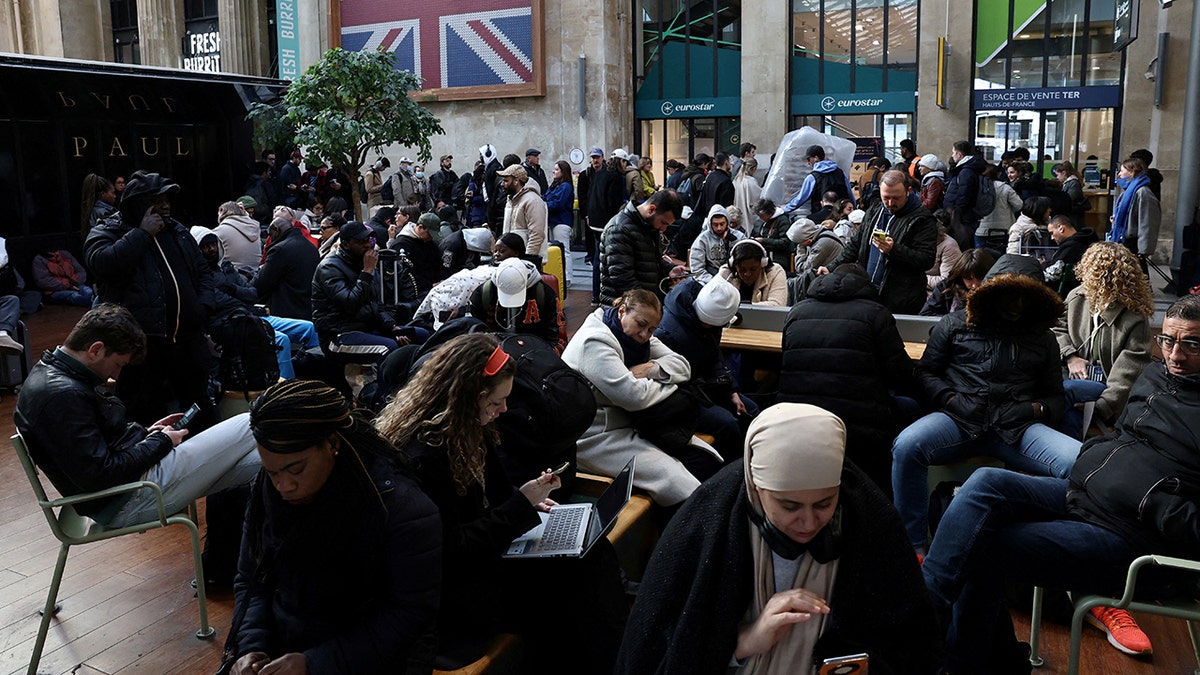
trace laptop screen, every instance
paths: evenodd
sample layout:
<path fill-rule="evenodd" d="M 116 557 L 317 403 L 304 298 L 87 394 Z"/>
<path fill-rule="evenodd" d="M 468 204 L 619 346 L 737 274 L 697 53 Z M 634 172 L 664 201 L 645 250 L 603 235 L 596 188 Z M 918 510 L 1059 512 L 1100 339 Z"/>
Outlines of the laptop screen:
<path fill-rule="evenodd" d="M 634 468 L 632 459 L 615 478 L 613 482 L 598 499 L 595 505 L 597 520 L 601 532 L 606 531 L 611 523 L 616 519 L 628 499 L 631 488 L 632 475 Z"/>

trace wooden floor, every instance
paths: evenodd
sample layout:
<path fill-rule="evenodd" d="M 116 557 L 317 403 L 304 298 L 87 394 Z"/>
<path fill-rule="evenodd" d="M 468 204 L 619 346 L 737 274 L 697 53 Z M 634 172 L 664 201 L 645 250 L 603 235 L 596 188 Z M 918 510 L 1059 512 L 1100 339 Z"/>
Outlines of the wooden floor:
<path fill-rule="evenodd" d="M 215 641 L 198 641 L 193 635 L 198 623 L 197 605 L 189 585 L 193 572 L 186 530 L 176 527 L 74 548 L 68 561 L 60 598 L 62 609 L 52 625 L 39 672 L 58 674 L 169 673 L 210 674 L 217 666 L 232 614 L 232 594 L 213 589 L 209 597 L 210 620 L 219 632 Z M 0 455 L 0 673 L 24 673 L 28 662 L 58 548 L 35 502 L 16 456 L 10 451 Z M 1151 659 L 1135 659 L 1116 652 L 1095 629 L 1085 632 L 1083 674 L 1182 675 L 1196 668 L 1184 624 L 1151 616 L 1138 616 L 1155 645 L 1157 654 Z M 36 356 L 62 339 L 81 312 L 74 309 L 50 307 L 27 319 Z M 1066 627 L 1049 624 L 1044 634 L 1046 666 L 1037 673 L 1065 673 L 1068 633 Z M 569 331 L 573 334 L 591 308 L 588 292 L 571 291 L 567 301 Z M 6 440 L 13 430 L 11 414 L 16 397 L 6 393 L 0 395 L 0 432 Z M 1019 635 L 1027 635 L 1028 616 L 1015 611 Z"/>

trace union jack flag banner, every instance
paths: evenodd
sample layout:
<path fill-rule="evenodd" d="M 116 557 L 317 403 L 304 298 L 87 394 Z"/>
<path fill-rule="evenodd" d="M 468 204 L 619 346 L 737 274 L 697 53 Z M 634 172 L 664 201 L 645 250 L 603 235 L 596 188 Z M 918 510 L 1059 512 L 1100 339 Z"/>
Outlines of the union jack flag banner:
<path fill-rule="evenodd" d="M 461 0 L 454 2 L 419 0 L 408 2 L 369 0 L 341 0 L 341 40 L 343 49 L 354 51 L 382 48 L 396 54 L 395 67 L 399 70 L 410 70 L 423 79 L 425 91 L 484 87 L 480 94 L 497 95 L 496 89 L 515 89 L 502 95 L 538 94 L 542 80 L 540 51 L 541 41 L 541 0 Z"/>

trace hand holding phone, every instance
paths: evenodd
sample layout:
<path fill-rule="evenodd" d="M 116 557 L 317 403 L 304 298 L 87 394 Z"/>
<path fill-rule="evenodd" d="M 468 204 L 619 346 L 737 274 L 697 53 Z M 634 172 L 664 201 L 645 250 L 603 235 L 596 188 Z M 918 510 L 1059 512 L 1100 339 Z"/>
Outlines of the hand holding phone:
<path fill-rule="evenodd" d="M 550 472 L 551 474 L 556 475 L 560 475 L 569 467 L 570 463 L 569 461 L 565 461 L 559 466 Z"/>
<path fill-rule="evenodd" d="M 199 404 L 194 403 L 171 427 L 176 430 L 181 430 L 187 427 L 199 412 L 200 408 Z"/>
<path fill-rule="evenodd" d="M 819 675 L 868 675 L 868 655 L 864 653 L 854 655 L 825 659 L 819 671 Z"/>

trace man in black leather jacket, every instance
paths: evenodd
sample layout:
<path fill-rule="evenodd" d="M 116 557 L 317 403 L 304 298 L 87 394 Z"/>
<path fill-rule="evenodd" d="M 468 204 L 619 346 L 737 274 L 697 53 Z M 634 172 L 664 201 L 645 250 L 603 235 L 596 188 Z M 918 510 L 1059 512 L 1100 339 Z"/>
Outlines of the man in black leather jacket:
<path fill-rule="evenodd" d="M 207 391 L 211 354 L 203 332 L 214 306 L 212 276 L 187 228 L 171 217 L 171 197 L 180 187 L 160 174 L 137 171 L 132 175 L 122 195 L 118 213 L 97 223 L 88 234 L 84 245 L 86 265 L 96 279 L 98 300 L 122 305 L 130 311 L 146 335 L 146 355 L 143 363 L 124 370 L 115 391 L 128 408 L 131 418 L 146 425 L 168 413 L 167 402 L 177 400 L 180 411 L 198 402 L 203 410 L 194 424 L 196 429 L 208 428 L 218 420 Z"/>
<path fill-rule="evenodd" d="M 229 419 L 197 435 L 171 427 L 182 415 L 169 415 L 148 426 L 126 421 L 125 407 L 117 397 L 103 393 L 106 380 L 119 377 L 123 368 L 145 352 L 147 339 L 128 309 L 112 304 L 103 304 L 85 314 L 58 349 L 46 352 L 31 372 L 19 394 L 13 418 L 36 463 L 64 497 L 96 491 L 143 479 L 160 485 L 167 514 L 177 513 L 198 498 L 251 481 L 261 467 L 246 414 Z M 154 492 L 145 489 L 75 506 L 79 512 L 108 527 L 119 527 L 158 518 Z"/>

